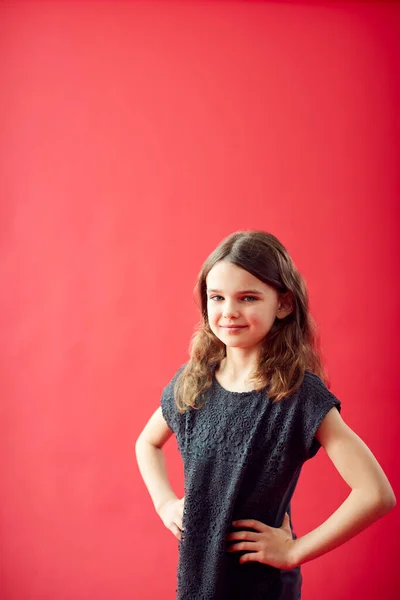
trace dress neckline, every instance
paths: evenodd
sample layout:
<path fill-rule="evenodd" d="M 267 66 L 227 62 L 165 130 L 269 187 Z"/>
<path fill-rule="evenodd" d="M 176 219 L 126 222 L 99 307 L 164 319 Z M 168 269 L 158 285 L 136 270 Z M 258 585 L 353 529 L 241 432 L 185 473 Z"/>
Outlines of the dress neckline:
<path fill-rule="evenodd" d="M 250 395 L 258 394 L 265 391 L 266 387 L 261 390 L 254 389 L 245 391 L 236 391 L 230 390 L 226 388 L 217 380 L 216 373 L 216 366 L 213 370 L 213 381 L 218 389 L 219 389 L 228 394 L 238 397 L 242 397 Z"/>

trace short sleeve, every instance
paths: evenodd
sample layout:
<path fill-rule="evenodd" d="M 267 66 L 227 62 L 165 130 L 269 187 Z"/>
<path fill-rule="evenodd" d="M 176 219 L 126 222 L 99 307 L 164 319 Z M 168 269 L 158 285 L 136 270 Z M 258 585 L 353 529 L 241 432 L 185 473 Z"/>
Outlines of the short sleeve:
<path fill-rule="evenodd" d="M 321 379 L 315 374 L 307 371 L 305 375 L 300 398 L 301 405 L 302 443 L 306 461 L 316 455 L 321 446 L 315 436 L 319 427 L 327 413 L 335 406 L 340 413 L 341 409 L 341 402 L 327 387 Z"/>
<path fill-rule="evenodd" d="M 166 385 L 162 391 L 160 403 L 161 404 L 162 414 L 168 426 L 175 434 L 179 438 L 182 431 L 184 416 L 178 410 L 175 401 L 174 388 L 177 380 L 184 367 L 183 365 L 176 373 L 171 381 Z"/>

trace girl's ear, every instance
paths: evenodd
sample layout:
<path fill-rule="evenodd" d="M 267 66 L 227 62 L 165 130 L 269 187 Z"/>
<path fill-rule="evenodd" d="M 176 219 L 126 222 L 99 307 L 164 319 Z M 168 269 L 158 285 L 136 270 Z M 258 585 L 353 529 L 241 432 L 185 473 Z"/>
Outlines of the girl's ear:
<path fill-rule="evenodd" d="M 282 319 L 289 315 L 292 311 L 293 309 L 293 305 L 292 298 L 290 292 L 288 292 L 285 294 L 280 295 L 279 300 L 277 312 L 276 316 L 278 317 L 276 318 Z"/>

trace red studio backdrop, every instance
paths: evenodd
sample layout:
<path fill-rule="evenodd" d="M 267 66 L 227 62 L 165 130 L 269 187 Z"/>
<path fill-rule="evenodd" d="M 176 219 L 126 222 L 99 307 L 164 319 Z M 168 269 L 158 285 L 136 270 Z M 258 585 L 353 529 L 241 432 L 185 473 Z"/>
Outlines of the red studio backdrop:
<path fill-rule="evenodd" d="M 0 4 L 0 143 L 1 419 L 0 424 L 1 600 L 172 600 L 175 596 L 177 541 L 156 515 L 137 468 L 133 449 L 135 440 L 159 401 L 161 390 L 187 358 L 189 340 L 199 315 L 192 289 L 202 262 L 223 237 L 236 230 L 254 228 L 273 232 L 286 245 L 307 282 L 312 312 L 318 323 L 332 391 L 343 401 L 342 416 L 370 446 L 400 495 L 397 453 L 400 385 L 398 376 L 399 288 L 400 3 L 374 2 L 127 2 L 10 2 Z M 397 509 L 347 544 L 303 567 L 305 600 L 399 599 L 399 518 Z M 322 451 L 306 464 L 293 502 L 294 526 L 300 536 L 321 523 L 345 498 L 349 490 Z M 172 481 L 179 495 L 183 492 L 182 467 L 174 440 L 165 447 Z"/>

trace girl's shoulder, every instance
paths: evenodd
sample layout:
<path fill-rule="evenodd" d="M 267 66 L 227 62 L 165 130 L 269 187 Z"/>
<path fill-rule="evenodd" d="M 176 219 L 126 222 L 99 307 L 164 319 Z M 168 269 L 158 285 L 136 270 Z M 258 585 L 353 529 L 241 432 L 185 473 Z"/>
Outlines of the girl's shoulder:
<path fill-rule="evenodd" d="M 306 371 L 301 385 L 298 390 L 297 399 L 293 408 L 296 422 L 299 426 L 300 437 L 302 441 L 305 459 L 308 459 L 314 456 L 320 447 L 320 444 L 315 436 L 320 425 L 327 414 L 334 406 L 340 413 L 341 409 L 341 402 L 330 390 L 320 377 L 316 374 L 310 371 Z"/>
<path fill-rule="evenodd" d="M 304 414 L 313 420 L 316 414 L 324 414 L 331 408 L 335 406 L 340 412 L 341 408 L 341 402 L 318 375 L 312 372 L 307 370 L 304 375 L 303 380 L 297 392 L 298 407 Z"/>
<path fill-rule="evenodd" d="M 323 381 L 320 376 L 310 370 L 306 370 L 304 374 L 303 380 L 300 387 L 307 391 L 314 389 L 318 389 L 322 387 L 328 389 L 326 385 Z"/>
<path fill-rule="evenodd" d="M 176 372 L 172 378 L 163 389 L 161 395 L 160 402 L 163 416 L 170 429 L 177 435 L 179 441 L 183 431 L 183 426 L 184 418 L 177 409 L 177 406 L 175 402 L 175 385 L 178 378 L 185 366 L 185 362 Z"/>
<path fill-rule="evenodd" d="M 321 378 L 320 376 L 310 370 L 306 370 L 301 384 L 300 389 L 307 394 L 322 394 L 324 395 L 331 394 L 330 390 L 325 382 Z"/>
<path fill-rule="evenodd" d="M 169 381 L 164 387 L 163 392 L 164 395 L 170 396 L 174 396 L 174 391 L 175 385 L 179 377 L 186 366 L 187 362 L 180 366 L 173 376 Z"/>

